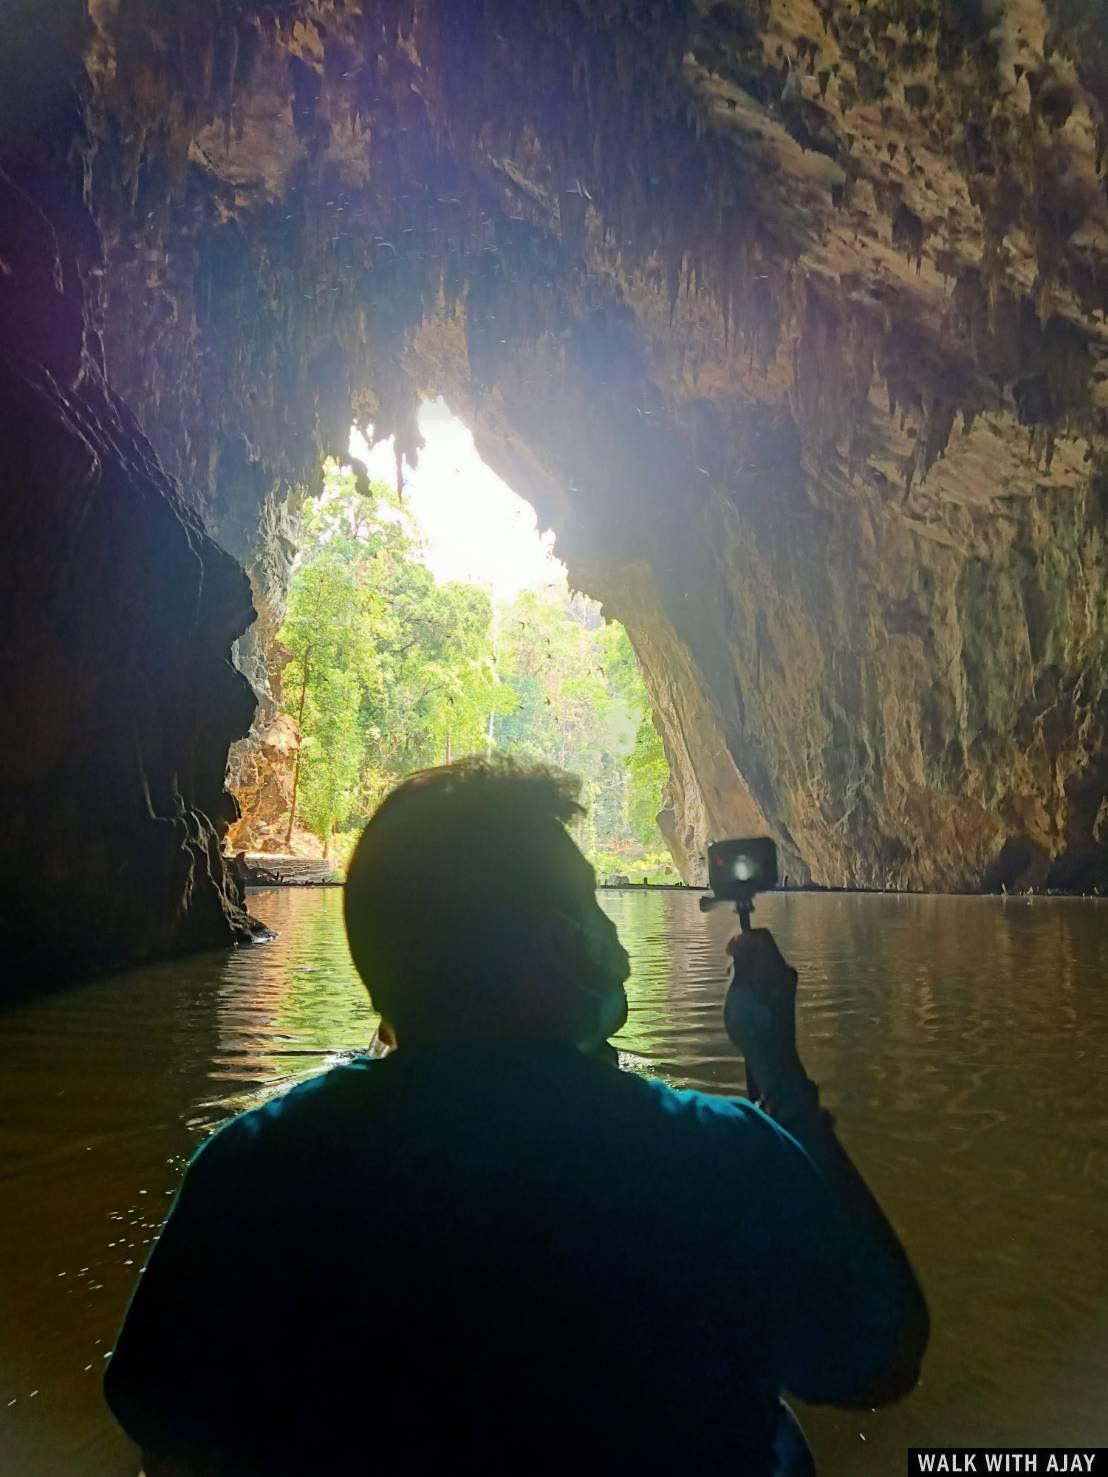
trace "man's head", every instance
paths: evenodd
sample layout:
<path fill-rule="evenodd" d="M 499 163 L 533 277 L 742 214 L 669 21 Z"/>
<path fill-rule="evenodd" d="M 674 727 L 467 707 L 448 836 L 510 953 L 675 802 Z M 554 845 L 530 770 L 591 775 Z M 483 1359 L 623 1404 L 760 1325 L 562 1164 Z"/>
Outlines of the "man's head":
<path fill-rule="evenodd" d="M 596 902 L 594 873 L 566 831 L 565 823 L 580 813 L 576 781 L 549 771 L 470 760 L 413 776 L 386 798 L 365 830 L 352 859 L 345 893 L 345 918 L 352 956 L 374 1003 L 402 1043 L 526 1037 L 566 1040 L 591 1049 L 619 1029 L 626 1017 L 627 958 L 610 921 Z"/>

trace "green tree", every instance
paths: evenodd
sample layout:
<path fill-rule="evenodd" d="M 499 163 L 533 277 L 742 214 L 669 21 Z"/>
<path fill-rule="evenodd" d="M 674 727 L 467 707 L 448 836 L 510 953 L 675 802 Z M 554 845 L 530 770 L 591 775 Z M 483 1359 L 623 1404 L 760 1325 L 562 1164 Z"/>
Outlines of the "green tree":
<path fill-rule="evenodd" d="M 297 719 L 302 735 L 285 838 L 290 844 L 298 817 L 322 839 L 326 856 L 336 831 L 347 832 L 371 812 L 387 790 L 415 769 L 495 748 L 527 762 L 547 762 L 580 775 L 587 816 L 578 826 L 578 843 L 602 865 L 660 845 L 655 818 L 668 775 L 634 651 L 623 627 L 603 621 L 598 607 L 583 597 L 528 591 L 495 612 L 486 592 L 461 583 L 437 584 L 422 557 L 422 546 L 395 488 L 376 484 L 359 487 L 351 470 L 328 462 L 321 496 L 304 506 L 301 550 L 293 576 L 281 639 L 290 652 L 284 683 L 287 710 Z"/>
<path fill-rule="evenodd" d="M 503 710 L 509 695 L 500 691 L 492 656 L 492 606 L 488 596 L 480 589 L 456 583 L 437 586 L 425 566 L 412 564 L 397 568 L 388 586 L 397 638 L 385 648 L 387 679 L 371 709 L 376 767 L 393 774 L 485 749 L 490 713 Z"/>
<path fill-rule="evenodd" d="M 628 780 L 626 796 L 627 816 L 633 834 L 645 845 L 656 844 L 660 836 L 657 817 L 663 803 L 665 788 L 669 780 L 669 771 L 662 740 L 651 715 L 647 713 L 641 720 L 635 735 L 632 751 L 626 761 Z"/>
<path fill-rule="evenodd" d="M 325 465 L 324 493 L 306 505 L 302 522 L 302 542 L 280 638 L 291 653 L 284 680 L 287 708 L 302 730 L 285 841 L 290 844 L 298 816 L 322 838 L 326 855 L 333 831 L 363 819 L 392 784 L 411 770 L 485 748 L 495 716 L 514 705 L 515 697 L 499 680 L 492 659 L 492 604 L 484 591 L 458 583 L 439 586 L 421 558 L 421 547 L 395 489 L 376 484 L 361 492 L 350 469 Z"/>
<path fill-rule="evenodd" d="M 293 577 L 281 639 L 291 655 L 283 677 L 287 708 L 295 716 L 303 738 L 295 764 L 291 805 L 285 840 L 289 846 L 297 817 L 302 780 L 312 797 L 313 814 L 318 820 L 320 796 L 331 795 L 337 804 L 348 786 L 348 740 L 336 746 L 331 741 L 351 729 L 364 696 L 378 676 L 373 632 L 384 616 L 380 595 L 366 579 L 356 548 L 337 538 L 310 550 Z M 320 833 L 326 843 L 330 831 Z"/>
<path fill-rule="evenodd" d="M 352 670 L 335 667 L 326 672 L 313 691 L 302 740 L 301 753 L 305 767 L 300 808 L 306 825 L 323 840 L 323 857 L 328 858 L 336 821 L 348 814 L 356 795 L 363 757 L 364 742 L 360 724 L 361 686 L 358 675 Z"/>
<path fill-rule="evenodd" d="M 605 667 L 611 687 L 621 695 L 638 718 L 633 744 L 624 762 L 627 771 L 626 814 L 633 834 L 645 845 L 656 845 L 660 838 L 657 816 L 662 807 L 669 774 L 662 738 L 655 724 L 648 696 L 629 636 L 622 626 L 610 624 L 605 632 Z"/>
<path fill-rule="evenodd" d="M 501 613 L 500 673 L 517 698 L 515 710 L 497 727 L 500 747 L 528 761 L 553 763 L 580 776 L 588 813 L 578 830 L 578 841 L 590 857 L 605 859 L 601 870 L 611 870 L 610 857 L 662 841 L 655 818 L 668 774 L 638 664 L 624 628 L 601 620 L 597 607 L 579 597 L 556 598 L 528 591 Z M 651 735 L 657 746 L 648 750 Z"/>

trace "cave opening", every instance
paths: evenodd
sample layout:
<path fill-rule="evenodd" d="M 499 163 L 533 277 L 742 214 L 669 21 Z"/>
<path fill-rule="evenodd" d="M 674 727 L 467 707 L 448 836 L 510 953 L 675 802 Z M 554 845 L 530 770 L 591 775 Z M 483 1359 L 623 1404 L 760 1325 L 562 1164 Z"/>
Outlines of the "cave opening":
<path fill-rule="evenodd" d="M 255 727 L 231 751 L 227 779 L 240 813 L 228 832 L 226 847 L 256 871 L 281 866 L 276 857 L 317 860 L 341 873 L 364 824 L 389 789 L 422 768 L 472 757 L 554 767 L 577 777 L 586 813 L 573 830 L 599 879 L 671 884 L 681 880 L 659 824 L 670 776 L 660 732 L 628 633 L 600 604 L 572 586 L 550 529 L 541 529 L 535 510 L 484 462 L 469 429 L 441 398 L 423 402 L 418 415 L 419 454 L 408 461 L 392 436 L 374 441 L 372 425 L 352 427 L 348 457 L 324 460 L 320 490 L 299 504 L 293 525 L 297 547 L 280 616 L 271 622 L 267 648 L 250 647 L 255 677 L 263 675 Z"/>

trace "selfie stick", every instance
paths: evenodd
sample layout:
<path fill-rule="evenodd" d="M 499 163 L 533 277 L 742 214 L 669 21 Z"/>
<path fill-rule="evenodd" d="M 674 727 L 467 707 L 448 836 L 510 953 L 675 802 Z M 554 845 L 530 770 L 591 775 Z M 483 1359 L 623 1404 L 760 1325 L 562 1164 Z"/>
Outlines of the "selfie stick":
<path fill-rule="evenodd" d="M 754 907 L 753 893 L 745 893 L 734 901 L 735 910 L 739 918 L 740 930 L 745 933 L 752 931 L 751 917 Z M 710 896 L 702 896 L 699 901 L 700 911 L 706 912 L 717 906 L 727 904 L 731 899 Z"/>
<path fill-rule="evenodd" d="M 735 900 L 735 910 L 738 915 L 741 932 L 748 933 L 752 931 L 751 916 L 754 907 L 753 892 L 745 892 Z M 746 1076 L 747 1096 L 751 1102 L 758 1103 L 761 1099 L 761 1090 L 747 1062 L 745 1068 Z M 706 912 L 718 905 L 728 903 L 729 899 L 710 896 L 702 896 L 699 901 L 700 911 Z"/>

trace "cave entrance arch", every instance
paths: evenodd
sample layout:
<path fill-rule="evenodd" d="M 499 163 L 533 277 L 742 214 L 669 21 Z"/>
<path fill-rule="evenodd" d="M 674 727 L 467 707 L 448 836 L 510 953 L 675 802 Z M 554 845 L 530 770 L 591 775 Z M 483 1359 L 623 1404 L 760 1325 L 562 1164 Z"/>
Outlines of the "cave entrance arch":
<path fill-rule="evenodd" d="M 964 890 L 1016 867 L 1011 885 L 1108 886 L 1107 355 L 1108 216 L 1103 187 L 1103 48 L 1092 6 L 1028 31 L 999 13 L 963 23 L 950 6 L 904 48 L 871 6 L 862 51 L 830 28 L 799 38 L 790 7 L 665 6 L 386 4 L 251 3 L 189 7 L 70 2 L 9 25 L 0 180 L 0 414 L 3 418 L 4 651 L 17 720 L 3 739 L 4 887 L 16 970 L 67 976 L 242 936 L 247 920 L 219 856 L 231 808 L 223 787 L 227 747 L 249 727 L 253 699 L 228 650 L 264 650 L 292 506 L 325 452 L 343 451 L 352 414 L 409 441 L 420 390 L 444 395 L 472 428 L 483 457 L 555 527 L 571 575 L 631 632 L 667 746 L 676 850 L 693 859 L 709 834 L 770 830 L 790 875 L 836 885 Z M 955 127 L 984 85 L 994 107 L 965 149 Z"/>
<path fill-rule="evenodd" d="M 241 813 L 227 836 L 231 851 L 320 857 L 340 865 L 380 796 L 407 772 L 470 755 L 504 754 L 524 763 L 552 764 L 579 777 L 586 814 L 574 828 L 600 879 L 622 874 L 668 883 L 679 879 L 658 820 L 668 783 L 664 751 L 632 648 L 621 625 L 604 619 L 600 604 L 570 589 L 565 566 L 556 556 L 553 531 L 540 532 L 534 509 L 484 464 L 464 423 L 439 399 L 420 406 L 418 462 L 398 460 L 393 437 L 371 445 L 356 425 L 349 440 L 352 465 L 328 458 L 320 494 L 303 502 L 297 518 L 300 549 L 290 575 L 287 609 L 269 650 L 251 652 L 267 679 L 251 736 L 232 747 L 228 779 Z"/>

